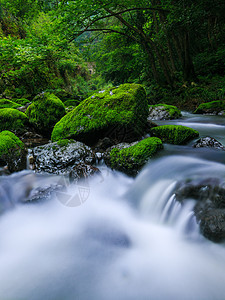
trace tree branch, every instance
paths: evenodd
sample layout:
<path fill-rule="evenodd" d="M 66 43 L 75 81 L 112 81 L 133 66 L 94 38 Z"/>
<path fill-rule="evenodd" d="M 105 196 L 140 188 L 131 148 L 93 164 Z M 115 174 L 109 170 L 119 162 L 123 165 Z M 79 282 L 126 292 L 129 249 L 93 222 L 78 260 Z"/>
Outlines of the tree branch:
<path fill-rule="evenodd" d="M 158 8 L 147 8 L 141 7 L 143 8 L 132 8 L 123 10 L 118 12 L 114 12 L 106 8 L 104 8 L 109 14 L 98 18 L 92 21 L 81 31 L 79 35 L 80 35 L 86 31 L 87 31 L 87 29 L 97 22 L 104 19 L 112 17 L 116 17 L 124 20 L 123 18 L 118 15 L 120 15 L 124 13 L 133 11 L 142 10 L 148 10 L 161 11 L 168 12 L 168 10 L 166 10 Z M 128 24 L 126 21 L 126 24 L 124 23 L 128 28 Z M 134 29 L 133 25 L 132 28 L 133 29 Z"/>
<path fill-rule="evenodd" d="M 94 32 L 111 33 L 115 33 L 125 36 L 134 40 L 137 42 L 139 42 L 137 38 L 133 36 L 131 36 L 120 31 L 115 30 L 108 28 L 103 28 L 99 29 L 97 28 L 94 28 L 90 29 L 86 29 L 84 32 L 83 30 L 77 33 L 76 36 L 74 36 L 68 41 L 71 42 L 77 37 L 81 35 L 85 32 Z"/>

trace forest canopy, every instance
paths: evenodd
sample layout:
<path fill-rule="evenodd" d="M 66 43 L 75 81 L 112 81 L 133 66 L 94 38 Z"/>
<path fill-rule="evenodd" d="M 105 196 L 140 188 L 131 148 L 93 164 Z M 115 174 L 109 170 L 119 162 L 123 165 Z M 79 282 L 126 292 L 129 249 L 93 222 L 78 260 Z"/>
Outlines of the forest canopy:
<path fill-rule="evenodd" d="M 150 98 L 156 102 L 167 94 L 179 96 L 182 92 L 182 98 L 195 97 L 202 97 L 206 100 L 212 100 L 223 97 L 224 93 L 225 39 L 225 28 L 223 12 L 225 8 L 225 1 L 199 1 L 181 0 L 175 1 L 167 0 L 163 1 L 157 0 L 148 1 L 120 0 L 106 1 L 76 0 L 72 1 L 16 0 L 9 1 L 0 0 L 0 94 L 6 97 L 17 97 L 32 96 L 44 90 L 69 93 L 71 98 L 83 98 L 96 89 L 100 89 L 112 84 L 116 85 L 128 82 L 144 83 Z"/>

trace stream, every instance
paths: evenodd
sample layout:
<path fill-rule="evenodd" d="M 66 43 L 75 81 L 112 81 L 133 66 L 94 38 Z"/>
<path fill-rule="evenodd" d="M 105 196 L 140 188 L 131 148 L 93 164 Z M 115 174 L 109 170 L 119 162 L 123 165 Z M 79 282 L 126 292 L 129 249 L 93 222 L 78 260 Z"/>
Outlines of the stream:
<path fill-rule="evenodd" d="M 200 233 L 193 211 L 195 200 L 189 199 L 182 205 L 174 199 L 174 187 L 178 181 L 187 179 L 196 180 L 209 177 L 218 178 L 225 184 L 225 151 L 206 148 L 191 148 L 195 140 L 184 146 L 165 145 L 165 149 L 154 159 L 149 162 L 135 179 L 109 169 L 104 165 L 100 165 L 102 176 L 96 175 L 83 183 L 66 185 L 64 192 L 65 200 L 60 193 L 55 192 L 47 200 L 30 203 L 22 202 L 34 188 L 57 184 L 63 180 L 58 176 L 37 175 L 27 170 L 7 176 L 0 176 L 0 209 L 2 213 L 0 217 L 0 300 L 7 300 L 161 300 L 225 300 L 225 244 L 216 244 L 204 238 Z M 225 117 L 194 115 L 185 112 L 181 120 L 165 121 L 157 121 L 157 124 L 178 124 L 191 127 L 199 131 L 201 137 L 212 136 L 225 145 Z M 75 196 L 81 200 L 79 206 L 72 205 Z"/>

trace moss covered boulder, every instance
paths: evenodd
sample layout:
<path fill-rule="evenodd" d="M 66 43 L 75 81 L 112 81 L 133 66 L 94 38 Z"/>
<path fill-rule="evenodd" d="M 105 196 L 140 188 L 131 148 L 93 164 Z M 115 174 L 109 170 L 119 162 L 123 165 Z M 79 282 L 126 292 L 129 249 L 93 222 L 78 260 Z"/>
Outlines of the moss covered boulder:
<path fill-rule="evenodd" d="M 179 145 L 181 144 L 185 144 L 191 140 L 199 136 L 199 135 L 198 131 L 188 127 L 180 125 L 165 125 L 161 126 L 155 127 L 151 129 L 151 134 L 161 139 L 163 142 L 173 144 Z"/>
<path fill-rule="evenodd" d="M 21 105 L 15 102 L 11 101 L 7 99 L 0 99 L 0 109 L 5 108 L 15 108 L 13 109 L 20 107 Z"/>
<path fill-rule="evenodd" d="M 50 136 L 52 130 L 54 126 L 65 114 L 65 107 L 61 100 L 53 94 L 47 93 L 42 93 L 35 97 L 33 103 L 27 108 L 26 113 L 27 117 L 28 115 L 29 121 L 38 131 L 47 136 Z"/>
<path fill-rule="evenodd" d="M 18 171 L 22 170 L 26 168 L 26 152 L 25 147 L 23 143 L 16 135 L 9 131 L 2 131 L 0 134 L 0 160 L 1 164 L 7 164 L 9 171 L 12 172 Z"/>
<path fill-rule="evenodd" d="M 13 101 L 21 106 L 25 106 L 27 104 L 31 102 L 31 101 L 25 98 L 20 98 L 18 99 L 13 99 Z"/>
<path fill-rule="evenodd" d="M 109 159 L 105 161 L 109 166 L 113 168 L 123 172 L 129 175 L 135 175 L 147 162 L 150 158 L 156 154 L 159 150 L 163 148 L 162 141 L 158 138 L 154 137 L 150 137 L 143 140 L 129 147 L 121 149 L 116 147 L 111 150 L 109 154 Z"/>
<path fill-rule="evenodd" d="M 224 115 L 225 117 L 225 100 L 220 100 L 218 101 L 214 101 L 206 103 L 203 103 L 198 106 L 198 108 L 193 112 L 196 114 L 207 114 L 220 115 Z"/>
<path fill-rule="evenodd" d="M 0 109 L 0 131 L 7 130 L 13 131 L 13 132 L 17 134 L 21 134 L 25 132 L 27 127 L 29 124 L 29 122 L 27 116 L 23 113 L 17 110 L 18 109 L 7 108 L 3 108 L 5 109 Z"/>
<path fill-rule="evenodd" d="M 149 114 L 148 119 L 153 120 L 159 120 L 176 119 L 182 117 L 181 111 L 175 106 L 164 104 L 158 104 L 156 105 L 149 105 Z"/>
<path fill-rule="evenodd" d="M 131 141 L 142 135 L 144 132 L 146 127 L 148 114 L 148 107 L 146 97 L 146 93 L 143 87 L 137 84 L 124 84 L 116 88 L 112 88 L 102 92 L 97 93 L 83 101 L 73 110 L 64 117 L 56 124 L 52 133 L 52 140 L 55 141 L 65 138 L 73 138 L 84 142 L 87 144 L 93 144 L 102 138 L 109 137 L 118 143 L 121 141 Z"/>

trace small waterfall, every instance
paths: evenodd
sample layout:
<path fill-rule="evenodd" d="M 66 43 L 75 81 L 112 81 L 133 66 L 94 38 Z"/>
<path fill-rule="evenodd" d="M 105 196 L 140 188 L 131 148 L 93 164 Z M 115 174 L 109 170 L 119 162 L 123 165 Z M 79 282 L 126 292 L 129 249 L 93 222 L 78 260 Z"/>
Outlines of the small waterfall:
<path fill-rule="evenodd" d="M 118 172 L 112 171 L 103 166 L 102 176 L 97 175 L 89 179 L 89 196 L 82 205 L 74 207 L 64 205 L 54 192 L 48 201 L 44 200 L 33 205 L 20 204 L 26 196 L 39 188 L 56 185 L 63 180 L 56 176 L 37 175 L 30 171 L 23 172 L 0 178 L 1 203 L 13 203 L 14 208 L 1 215 L 0 222 L 0 283 L 0 294 L 2 299 L 11 299 L 38 300 L 42 299 L 87 300 L 136 300 L 141 299 L 174 300 L 218 300 L 225 299 L 224 279 L 225 275 L 225 245 L 218 245 L 199 237 L 198 228 L 193 213 L 194 199 L 188 199 L 183 204 L 175 200 L 176 185 L 180 180 L 205 178 L 209 176 L 225 178 L 225 165 L 183 156 L 161 158 L 150 163 L 135 180 Z M 77 186 L 73 184 L 66 186 L 64 191 L 69 197 L 77 194 Z"/>

